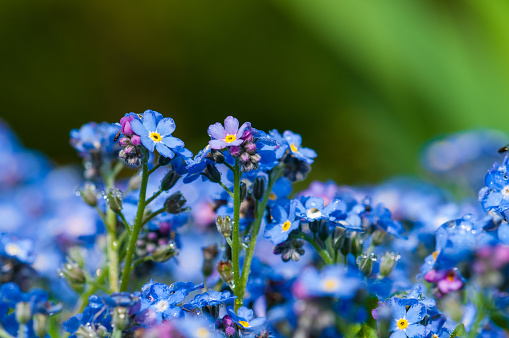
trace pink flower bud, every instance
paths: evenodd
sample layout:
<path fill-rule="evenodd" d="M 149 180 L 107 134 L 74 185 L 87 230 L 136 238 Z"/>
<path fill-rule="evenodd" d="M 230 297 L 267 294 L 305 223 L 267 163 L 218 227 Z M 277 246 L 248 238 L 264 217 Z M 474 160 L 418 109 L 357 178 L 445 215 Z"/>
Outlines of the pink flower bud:
<path fill-rule="evenodd" d="M 133 135 L 131 138 L 131 142 L 134 146 L 138 146 L 141 145 L 141 140 L 140 136 L 136 135 Z"/>

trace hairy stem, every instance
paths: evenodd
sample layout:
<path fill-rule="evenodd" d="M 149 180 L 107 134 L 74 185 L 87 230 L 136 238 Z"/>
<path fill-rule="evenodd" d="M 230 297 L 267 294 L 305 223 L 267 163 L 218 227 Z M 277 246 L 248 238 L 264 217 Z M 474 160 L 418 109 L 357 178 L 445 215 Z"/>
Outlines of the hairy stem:
<path fill-rule="evenodd" d="M 234 218 L 233 223 L 232 244 L 233 242 L 232 251 L 232 265 L 234 277 L 234 293 L 237 297 L 235 300 L 235 313 L 242 305 L 242 300 L 240 297 L 242 292 L 242 288 L 240 282 L 240 273 L 239 252 L 240 232 L 239 228 L 240 212 L 240 180 L 241 174 L 239 165 L 238 161 L 240 160 L 236 159 L 234 170 Z"/>

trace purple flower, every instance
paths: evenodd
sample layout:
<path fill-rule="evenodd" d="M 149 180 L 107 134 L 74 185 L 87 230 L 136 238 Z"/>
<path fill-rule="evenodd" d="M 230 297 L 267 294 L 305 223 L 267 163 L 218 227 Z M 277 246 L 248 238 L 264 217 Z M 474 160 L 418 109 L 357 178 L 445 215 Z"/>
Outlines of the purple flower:
<path fill-rule="evenodd" d="M 212 138 L 209 142 L 210 148 L 220 150 L 230 146 L 240 146 L 244 141 L 243 136 L 246 129 L 251 127 L 251 124 L 248 122 L 244 123 L 239 129 L 239 121 L 235 118 L 229 115 L 224 122 L 224 127 L 218 122 L 214 124 L 209 126 L 208 131 L 209 136 Z"/>
<path fill-rule="evenodd" d="M 453 291 L 456 291 L 462 288 L 463 282 L 460 277 L 455 270 L 451 270 L 447 271 L 443 270 L 438 271 L 436 270 L 430 270 L 424 275 L 424 279 L 428 282 L 432 283 L 436 283 L 441 295 L 439 296 L 447 294 Z"/>

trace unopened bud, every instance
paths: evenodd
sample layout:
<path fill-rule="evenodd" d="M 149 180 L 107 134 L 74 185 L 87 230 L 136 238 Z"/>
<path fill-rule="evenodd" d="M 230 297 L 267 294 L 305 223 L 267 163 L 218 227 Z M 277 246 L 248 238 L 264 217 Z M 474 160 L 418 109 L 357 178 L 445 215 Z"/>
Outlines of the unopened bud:
<path fill-rule="evenodd" d="M 381 276 L 386 277 L 392 272 L 396 264 L 400 257 L 399 255 L 392 252 L 386 252 L 383 257 L 382 260 L 380 267 L 380 272 Z"/>
<path fill-rule="evenodd" d="M 350 237 L 351 247 L 350 245 L 350 250 L 352 254 L 356 257 L 357 257 L 362 253 L 363 247 L 362 243 L 364 242 L 362 240 L 359 232 L 353 232 Z"/>
<path fill-rule="evenodd" d="M 319 221 L 321 220 L 314 220 L 309 223 L 309 227 L 311 231 L 311 232 L 316 233 L 319 231 L 321 222 Z"/>
<path fill-rule="evenodd" d="M 321 222 L 318 233 L 318 238 L 319 236 L 320 240 L 324 241 L 328 238 L 329 234 L 329 227 L 326 222 Z"/>
<path fill-rule="evenodd" d="M 169 170 L 163 178 L 161 182 L 161 190 L 163 191 L 167 191 L 173 187 L 177 182 L 180 177 L 180 176 L 177 172 L 173 170 Z"/>
<path fill-rule="evenodd" d="M 107 199 L 110 209 L 117 213 L 121 211 L 122 207 L 122 192 L 118 189 L 114 188 L 116 189 L 111 189 L 109 190 L 107 195 Z"/>
<path fill-rule="evenodd" d="M 220 274 L 222 280 L 229 285 L 233 280 L 233 273 L 232 269 L 231 262 L 227 261 L 220 261 L 217 266 L 218 273 Z"/>
<path fill-rule="evenodd" d="M 164 262 L 168 260 L 173 257 L 178 255 L 179 251 L 175 244 L 172 242 L 166 245 L 158 246 L 152 253 L 152 257 L 155 262 Z"/>
<path fill-rule="evenodd" d="M 69 249 L 69 252 L 68 257 L 70 261 L 76 262 L 79 267 L 83 267 L 85 265 L 84 250 L 82 247 L 76 246 L 74 246 Z"/>
<path fill-rule="evenodd" d="M 165 157 L 161 155 L 160 155 L 158 159 L 158 163 L 160 166 L 164 166 L 168 165 L 171 161 L 173 159 L 166 157 Z"/>
<path fill-rule="evenodd" d="M 253 195 L 256 200 L 259 200 L 263 198 L 265 190 L 265 178 L 263 177 L 258 177 L 254 180 L 253 187 Z"/>
<path fill-rule="evenodd" d="M 351 244 L 350 239 L 349 237 L 345 235 L 341 239 L 339 247 L 341 253 L 345 256 L 347 256 L 350 251 L 351 246 L 349 245 Z"/>
<path fill-rule="evenodd" d="M 378 246 L 382 244 L 386 236 L 386 232 L 385 231 L 380 229 L 376 229 L 371 235 L 372 243 L 374 246 Z"/>
<path fill-rule="evenodd" d="M 247 186 L 245 182 L 241 182 L 240 185 L 240 200 L 241 202 L 244 201 L 247 196 L 248 190 L 247 191 Z"/>
<path fill-rule="evenodd" d="M 211 152 L 213 159 L 215 163 L 221 164 L 225 162 L 225 158 L 224 154 L 221 151 L 213 149 L 212 148 Z"/>
<path fill-rule="evenodd" d="M 213 271 L 214 265 L 213 267 L 213 262 L 216 257 L 218 253 L 218 249 L 216 245 L 214 244 L 207 247 L 203 248 L 202 249 L 204 259 L 202 267 L 202 272 L 205 277 L 207 277 L 211 275 Z"/>
<path fill-rule="evenodd" d="M 94 207 L 97 206 L 97 194 L 96 187 L 94 184 L 90 183 L 85 183 L 85 184 L 82 189 L 79 190 L 79 193 L 83 199 L 85 203 L 86 203 L 90 206 Z"/>
<path fill-rule="evenodd" d="M 112 321 L 112 325 L 116 328 L 122 331 L 126 328 L 128 319 L 128 312 L 127 308 L 123 307 L 115 307 L 113 311 Z"/>
<path fill-rule="evenodd" d="M 63 268 L 59 272 L 60 276 L 64 277 L 66 281 L 73 290 L 80 294 L 83 292 L 86 280 L 85 274 L 84 273 L 77 263 L 69 260 L 63 265 Z"/>
<path fill-rule="evenodd" d="M 187 208 L 183 208 L 186 203 L 186 200 L 181 193 L 182 192 L 177 192 L 169 196 L 165 202 L 164 206 L 167 213 L 176 214 L 183 212 L 187 210 Z"/>
<path fill-rule="evenodd" d="M 48 316 L 44 314 L 40 313 L 38 313 L 34 315 L 33 322 L 33 329 L 36 336 L 41 338 L 46 336 L 48 327 Z"/>
<path fill-rule="evenodd" d="M 23 325 L 27 323 L 30 319 L 32 315 L 30 305 L 28 302 L 20 302 L 16 304 L 15 315 L 15 317 L 17 321 L 20 325 Z"/>
<path fill-rule="evenodd" d="M 222 182 L 221 181 L 221 175 L 220 173 L 214 164 L 210 163 L 207 163 L 207 165 L 205 169 L 204 170 L 203 175 L 208 178 L 211 182 L 218 183 Z"/>
<path fill-rule="evenodd" d="M 366 252 L 359 256 L 356 261 L 359 268 L 365 275 L 369 275 L 371 273 L 374 263 L 377 259 L 376 255 L 374 253 L 370 252 Z"/>
<path fill-rule="evenodd" d="M 242 147 L 238 146 L 231 146 L 229 150 L 230 154 L 234 157 L 239 157 L 242 152 Z"/>
<path fill-rule="evenodd" d="M 244 145 L 244 150 L 250 154 L 250 155 L 254 155 L 256 153 L 257 149 L 256 144 L 249 142 Z"/>
<path fill-rule="evenodd" d="M 232 229 L 232 223 L 231 218 L 227 215 L 226 217 L 218 216 L 216 220 L 216 226 L 219 232 L 222 236 L 226 238 L 230 237 Z"/>

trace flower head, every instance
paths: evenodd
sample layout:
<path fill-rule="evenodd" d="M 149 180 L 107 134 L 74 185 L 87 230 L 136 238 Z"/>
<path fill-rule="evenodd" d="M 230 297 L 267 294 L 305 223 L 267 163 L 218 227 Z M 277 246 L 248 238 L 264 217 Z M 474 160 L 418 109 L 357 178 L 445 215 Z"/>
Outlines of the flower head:
<path fill-rule="evenodd" d="M 170 135 L 175 131 L 175 121 L 171 118 L 163 118 L 162 115 L 151 110 L 147 110 L 143 115 L 141 120 L 133 119 L 130 123 L 131 128 L 136 134 L 140 136 L 142 145 L 152 152 L 156 149 L 163 156 L 171 159 L 175 156 L 175 152 L 178 152 L 178 149 L 184 147 L 184 142 Z"/>
<path fill-rule="evenodd" d="M 208 131 L 209 136 L 212 138 L 209 142 L 210 148 L 220 150 L 228 147 L 235 146 L 239 146 L 245 141 L 243 138 L 244 133 L 252 126 L 249 122 L 244 123 L 239 129 L 239 121 L 235 118 L 229 115 L 224 122 L 224 127 L 218 122 L 214 124 L 209 126 Z"/>
<path fill-rule="evenodd" d="M 298 228 L 300 221 L 296 217 L 295 213 L 298 202 L 297 200 L 293 200 L 284 208 L 281 206 L 277 205 L 272 208 L 272 212 L 273 222 L 268 225 L 265 230 L 264 235 L 267 238 L 274 244 L 279 244 L 286 240 L 292 231 Z"/>

